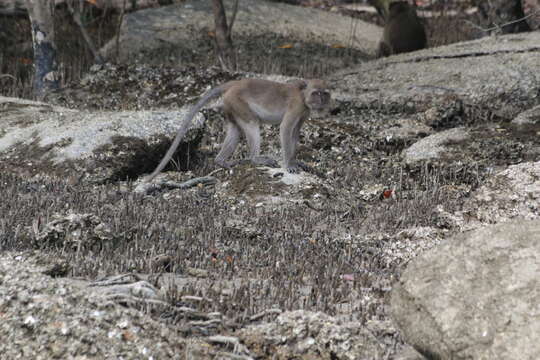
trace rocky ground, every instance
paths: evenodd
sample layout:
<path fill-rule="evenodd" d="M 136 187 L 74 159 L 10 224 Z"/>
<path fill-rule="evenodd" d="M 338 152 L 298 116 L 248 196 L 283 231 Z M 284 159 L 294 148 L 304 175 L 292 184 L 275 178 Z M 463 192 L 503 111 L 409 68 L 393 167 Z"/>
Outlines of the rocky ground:
<path fill-rule="evenodd" d="M 540 146 L 538 120 L 539 87 L 536 38 L 534 34 L 459 45 L 365 63 L 328 77 L 335 99 L 328 112 L 314 115 L 303 129 L 299 158 L 312 168 L 295 176 L 281 170 L 240 165 L 229 171 L 217 169 L 212 161 L 222 137 L 222 114 L 215 106 L 203 111 L 206 125 L 188 157 L 180 155 L 158 180 L 169 184 L 144 195 L 133 191 L 145 169 L 138 147 L 123 139 L 91 155 L 103 166 L 118 166 L 114 159 L 133 156 L 130 171 L 110 177 L 95 177 L 95 169 L 67 161 L 65 166 L 44 160 L 43 153 L 74 144 L 73 138 L 43 148 L 35 137 L 47 119 L 57 125 L 63 119 L 91 121 L 124 111 L 177 111 L 215 84 L 252 74 L 224 72 L 215 68 L 157 66 L 146 63 L 94 66 L 83 79 L 47 97 L 48 106 L 34 106 L 2 98 L 0 109 L 4 122 L 0 135 L 12 134 L 15 122 L 32 136 L 1 153 L 0 246 L 4 252 L 0 262 L 0 311 L 2 340 L 0 350 L 10 358 L 249 358 L 404 359 L 421 358 L 404 344 L 400 333 L 390 316 L 390 292 L 411 260 L 460 233 L 516 218 L 534 219 L 539 217 Z M 264 129 L 264 152 L 277 157 L 279 149 L 275 128 Z M 177 188 L 184 181 L 205 177 L 206 181 L 188 188 Z M 319 47 L 298 45 L 298 51 L 315 55 Z M 292 63 L 298 57 L 284 51 L 281 60 Z M 246 156 L 244 146 L 236 156 Z M 27 120 L 43 118 L 42 124 Z"/>

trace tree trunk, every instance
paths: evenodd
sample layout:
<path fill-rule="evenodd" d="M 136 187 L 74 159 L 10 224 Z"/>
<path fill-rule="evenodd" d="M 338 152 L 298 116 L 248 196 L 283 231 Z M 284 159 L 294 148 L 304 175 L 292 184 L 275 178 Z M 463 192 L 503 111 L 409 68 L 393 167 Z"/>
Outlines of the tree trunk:
<path fill-rule="evenodd" d="M 58 67 L 56 59 L 57 52 L 54 40 L 54 23 L 53 18 L 54 2 L 47 0 L 26 0 L 26 4 L 30 18 L 33 43 L 34 57 L 34 67 L 35 71 L 34 78 L 34 94 L 37 99 L 42 99 L 48 91 L 59 88 Z"/>
<path fill-rule="evenodd" d="M 223 0 L 212 0 L 215 28 L 215 37 L 218 56 L 221 63 L 222 67 L 228 70 L 236 70 L 236 57 L 231 35 L 232 21 L 230 28 L 227 24 L 226 13 L 223 4 Z M 232 17 L 235 18 L 236 10 Z M 237 7 L 237 1 L 235 7 Z"/>

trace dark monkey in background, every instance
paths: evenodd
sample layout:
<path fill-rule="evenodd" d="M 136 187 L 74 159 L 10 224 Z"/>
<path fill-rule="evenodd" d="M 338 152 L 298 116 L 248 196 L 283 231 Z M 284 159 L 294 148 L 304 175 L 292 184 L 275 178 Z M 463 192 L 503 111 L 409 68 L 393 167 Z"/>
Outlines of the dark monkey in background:
<path fill-rule="evenodd" d="M 378 53 L 379 57 L 383 57 L 395 54 L 413 51 L 426 48 L 427 40 L 424 26 L 418 17 L 414 8 L 407 1 L 399 1 L 393 2 L 389 5 L 389 14 L 383 32 L 383 37 L 380 42 Z"/>

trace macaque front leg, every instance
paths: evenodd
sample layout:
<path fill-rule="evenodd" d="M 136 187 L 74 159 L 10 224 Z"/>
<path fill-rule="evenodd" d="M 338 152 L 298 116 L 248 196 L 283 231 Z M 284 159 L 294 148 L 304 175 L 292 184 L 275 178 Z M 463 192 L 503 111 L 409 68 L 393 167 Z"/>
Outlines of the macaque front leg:
<path fill-rule="evenodd" d="M 283 162 L 283 166 L 288 172 L 293 173 L 300 172 L 301 168 L 296 160 L 296 151 L 299 139 L 299 132 L 301 125 L 301 119 L 294 119 L 294 117 L 285 115 L 280 127 L 280 133 L 281 147 Z"/>

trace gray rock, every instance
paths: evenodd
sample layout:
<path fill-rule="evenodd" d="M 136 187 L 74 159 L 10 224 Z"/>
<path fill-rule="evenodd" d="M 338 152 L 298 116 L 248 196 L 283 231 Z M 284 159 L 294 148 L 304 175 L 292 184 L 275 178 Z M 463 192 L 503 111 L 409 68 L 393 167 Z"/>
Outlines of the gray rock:
<path fill-rule="evenodd" d="M 394 111 L 413 108 L 426 109 L 432 107 L 453 107 L 457 101 L 466 109 L 475 110 L 474 105 L 482 104 L 483 109 L 504 110 L 511 104 L 516 116 L 525 106 L 536 104 L 538 93 L 537 88 L 540 81 L 540 63 L 538 59 L 540 32 L 536 32 L 490 37 L 402 54 L 366 63 L 337 73 L 330 78 L 334 80 L 333 97 L 339 100 L 350 101 L 360 107 L 379 105 Z"/>
<path fill-rule="evenodd" d="M 430 127 L 413 118 L 404 118 L 398 120 L 395 126 L 389 128 L 383 131 L 380 137 L 382 141 L 383 140 L 388 143 L 409 143 L 413 140 L 418 138 L 432 133 L 433 131 Z"/>
<path fill-rule="evenodd" d="M 382 34 L 382 28 L 359 20 L 355 20 L 355 31 L 351 34 L 351 18 L 324 11 L 274 2 L 255 0 L 240 3 L 234 27 L 234 34 L 245 33 L 252 35 L 264 33 L 274 33 L 287 36 L 292 34 L 301 39 L 311 39 L 325 44 L 340 43 L 375 55 L 378 41 Z M 126 59 L 144 50 L 154 50 L 160 47 L 172 44 L 180 44 L 184 45 L 189 42 L 204 29 L 214 29 L 211 1 L 189 0 L 178 4 L 156 8 L 143 10 L 128 14 L 124 17 L 120 32 L 119 43 L 119 53 L 120 59 Z M 117 43 L 115 38 L 103 47 L 101 51 L 106 57 L 116 56 Z M 233 1 L 224 1 L 229 14 Z"/>
<path fill-rule="evenodd" d="M 103 180 L 128 176 L 131 172 L 152 170 L 163 155 L 186 113 L 186 108 L 176 111 L 142 111 L 96 112 L 78 111 L 50 105 L 45 103 L 5 97 L 0 97 L 0 151 L 4 161 L 15 160 L 20 165 L 21 159 L 33 169 L 46 172 L 65 171 L 72 174 L 86 174 L 92 178 Z M 193 147 L 197 145 L 202 133 L 202 115 L 198 115 L 185 141 Z M 161 153 L 154 150 L 160 147 Z"/>
<path fill-rule="evenodd" d="M 540 359 L 540 344 L 537 339 L 540 332 L 540 237 L 540 220 L 530 221 L 518 221 L 484 228 L 471 233 L 465 233 L 421 255 L 411 262 L 394 288 L 391 297 L 391 312 L 406 341 L 427 357 L 441 359 Z"/>
<path fill-rule="evenodd" d="M 536 124 L 540 125 L 540 106 L 536 106 L 519 114 L 512 122 L 513 124 L 522 125 L 532 124 Z"/>
<path fill-rule="evenodd" d="M 403 151 L 403 155 L 406 162 L 410 164 L 418 161 L 438 159 L 443 154 L 448 156 L 448 149 L 447 145 L 463 141 L 469 139 L 469 132 L 464 128 L 456 128 L 448 130 L 426 137 L 422 139 Z"/>
<path fill-rule="evenodd" d="M 529 162 L 511 166 L 487 179 L 483 185 L 475 191 L 473 195 L 466 201 L 463 207 L 463 212 L 472 223 L 471 225 L 476 226 L 475 221 L 484 224 L 490 224 L 502 222 L 515 218 L 529 219 L 531 220 L 540 218 L 540 162 Z"/>

